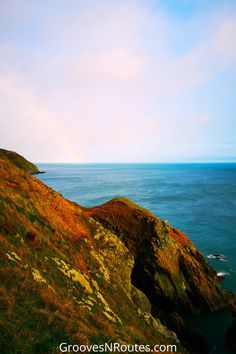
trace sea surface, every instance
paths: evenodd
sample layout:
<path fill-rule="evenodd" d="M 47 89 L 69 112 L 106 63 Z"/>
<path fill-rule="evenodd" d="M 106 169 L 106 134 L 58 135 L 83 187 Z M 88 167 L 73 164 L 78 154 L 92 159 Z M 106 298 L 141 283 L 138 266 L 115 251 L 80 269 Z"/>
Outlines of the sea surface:
<path fill-rule="evenodd" d="M 225 276 L 222 285 L 236 294 L 236 163 L 205 163 L 187 164 L 181 164 L 38 164 L 39 168 L 47 173 L 38 176 L 42 181 L 59 192 L 65 197 L 87 207 L 98 205 L 118 196 L 125 196 L 151 211 L 162 219 L 167 219 L 170 224 L 185 232 L 199 250 L 206 256 L 217 254 L 224 254 L 225 260 L 219 260 L 212 258 L 208 258 L 208 262 L 219 272 L 223 272 Z M 230 354 L 223 342 L 224 333 L 231 321 L 230 312 L 224 311 L 213 316 L 204 316 L 196 321 L 196 326 L 202 330 L 210 339 L 213 354 Z"/>

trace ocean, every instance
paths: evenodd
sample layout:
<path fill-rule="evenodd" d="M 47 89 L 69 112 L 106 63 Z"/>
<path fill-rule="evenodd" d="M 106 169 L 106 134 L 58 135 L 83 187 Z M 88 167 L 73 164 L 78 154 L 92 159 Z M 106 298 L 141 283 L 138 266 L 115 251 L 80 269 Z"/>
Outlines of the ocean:
<path fill-rule="evenodd" d="M 162 219 L 168 220 L 170 224 L 185 232 L 195 245 L 207 258 L 211 266 L 226 276 L 221 285 L 236 294 L 236 163 L 208 163 L 144 164 L 43 164 L 36 164 L 46 173 L 38 176 L 42 181 L 59 192 L 65 197 L 87 207 L 98 205 L 118 196 L 124 196 L 146 208 Z M 225 347 L 223 340 L 225 330 L 231 322 L 230 312 L 223 312 L 197 319 L 196 326 L 209 336 L 213 354 L 227 354 L 231 352 Z M 211 257 L 215 254 L 222 254 L 224 258 L 220 260 Z"/>

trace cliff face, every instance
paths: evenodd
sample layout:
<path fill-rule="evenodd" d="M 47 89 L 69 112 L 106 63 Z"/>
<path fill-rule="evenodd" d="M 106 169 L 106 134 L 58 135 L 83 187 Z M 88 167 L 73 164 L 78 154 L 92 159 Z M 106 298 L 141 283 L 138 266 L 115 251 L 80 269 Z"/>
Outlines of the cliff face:
<path fill-rule="evenodd" d="M 235 302 L 232 307 L 232 316 L 233 318 L 231 327 L 229 328 L 228 329 L 226 333 L 226 340 L 229 346 L 230 346 L 234 353 L 236 352 L 236 302 Z"/>
<path fill-rule="evenodd" d="M 99 207 L 87 209 L 65 199 L 59 194 L 28 173 L 30 169 L 18 168 L 19 163 L 0 152 L 1 186 L 0 231 L 0 351 L 6 353 L 55 353 L 58 345 L 62 342 L 81 344 L 101 344 L 108 342 L 154 344 L 177 344 L 179 353 L 188 353 L 175 334 L 160 321 L 159 317 L 164 318 L 163 313 L 167 318 L 166 325 L 178 331 L 189 346 L 183 335 L 187 333 L 183 324 L 180 331 L 181 316 L 185 312 L 196 313 L 215 310 L 227 306 L 231 297 L 219 285 L 215 274 L 185 235 L 162 221 L 146 210 L 123 198 L 114 200 Z"/>
<path fill-rule="evenodd" d="M 22 156 L 16 153 L 17 152 L 9 151 L 4 149 L 0 149 L 0 156 L 2 159 L 9 160 L 11 163 L 19 168 L 29 172 L 31 174 L 37 174 L 41 173 L 38 168 L 37 166 L 27 160 Z"/>
<path fill-rule="evenodd" d="M 117 198 L 105 204 L 89 209 L 85 209 L 86 213 L 101 223 L 104 227 L 117 235 L 131 252 L 134 258 L 134 264 L 131 276 L 132 284 L 145 293 L 151 304 L 151 312 L 153 316 L 160 318 L 165 325 L 176 333 L 181 340 L 188 346 L 190 341 L 191 354 L 196 351 L 202 353 L 207 352 L 206 339 L 197 332 L 190 331 L 184 320 L 185 315 L 212 312 L 227 307 L 234 297 L 220 286 L 215 270 L 210 267 L 203 256 L 196 249 L 184 233 L 170 226 L 167 221 L 163 221 L 148 211 L 124 198 Z"/>
<path fill-rule="evenodd" d="M 184 233 L 170 226 L 167 221 L 163 221 L 144 209 L 124 198 L 117 198 L 103 205 L 89 209 L 86 212 L 98 221 L 106 228 L 117 235 L 133 255 L 135 261 L 132 273 L 133 283 L 146 294 L 153 305 L 158 311 L 158 306 L 168 312 L 175 311 L 183 313 L 200 313 L 206 311 L 213 311 L 227 306 L 229 299 L 229 295 L 220 286 L 218 281 L 216 272 L 208 265 L 204 258 L 196 249 Z"/>

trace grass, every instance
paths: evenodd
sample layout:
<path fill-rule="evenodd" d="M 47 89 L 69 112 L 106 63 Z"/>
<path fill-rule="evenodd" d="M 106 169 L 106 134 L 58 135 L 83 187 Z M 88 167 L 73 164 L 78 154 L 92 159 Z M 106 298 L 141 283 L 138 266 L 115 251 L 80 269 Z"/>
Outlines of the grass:
<path fill-rule="evenodd" d="M 0 163 L 2 192 L 0 214 L 0 352 L 7 354 L 17 353 L 22 354 L 55 353 L 59 342 L 102 344 L 108 341 L 131 343 L 155 344 L 175 342 L 175 338 L 166 327 L 166 335 L 157 329 L 140 314 L 138 306 L 131 296 L 131 274 L 143 236 L 147 247 L 150 239 L 157 249 L 147 248 L 145 259 L 151 262 L 157 252 L 158 256 L 152 264 L 153 268 L 160 261 L 160 269 L 165 268 L 168 274 L 177 273 L 178 267 L 179 243 L 169 235 L 169 225 L 164 224 L 151 213 L 124 198 L 119 198 L 101 207 L 99 216 L 103 217 L 103 211 L 107 217 L 105 227 L 91 215 L 89 211 L 67 200 L 35 178 L 30 177 L 25 171 L 17 168 L 7 159 L 2 159 L 0 154 Z M 193 256 L 187 248 L 182 253 L 186 260 Z M 178 233 L 174 235 L 178 241 L 183 236 Z M 159 227 L 159 234 L 155 234 L 154 226 Z M 162 276 L 163 285 L 164 291 L 168 289 Z M 165 257 L 167 249 L 169 256 Z M 178 287 L 178 273 L 176 283 Z M 147 268 L 151 264 L 146 263 Z"/>

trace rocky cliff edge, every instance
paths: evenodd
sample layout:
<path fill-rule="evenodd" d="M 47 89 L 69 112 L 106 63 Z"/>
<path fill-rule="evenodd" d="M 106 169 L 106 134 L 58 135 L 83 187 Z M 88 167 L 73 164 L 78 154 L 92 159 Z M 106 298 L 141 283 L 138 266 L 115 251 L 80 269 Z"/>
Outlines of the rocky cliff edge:
<path fill-rule="evenodd" d="M 0 189 L 1 198 L 0 219 L 0 351 L 6 353 L 56 353 L 61 342 L 80 344 L 102 344 L 106 342 L 177 345 L 179 353 L 204 353 L 203 346 L 199 350 L 195 344 L 197 335 L 189 332 L 185 326 L 183 317 L 185 313 L 195 314 L 214 311 L 229 306 L 232 300 L 232 294 L 228 293 L 219 285 L 215 271 L 207 263 L 204 258 L 195 248 L 185 234 L 161 220 L 151 213 L 126 199 L 118 198 L 98 207 L 87 209 L 65 199 L 58 193 L 31 175 L 32 169 L 19 167 L 19 162 L 9 158 L 8 154 L 1 150 L 0 157 L 1 182 Z"/>

